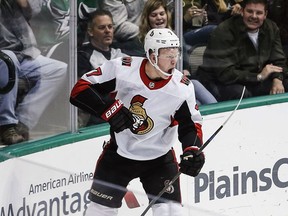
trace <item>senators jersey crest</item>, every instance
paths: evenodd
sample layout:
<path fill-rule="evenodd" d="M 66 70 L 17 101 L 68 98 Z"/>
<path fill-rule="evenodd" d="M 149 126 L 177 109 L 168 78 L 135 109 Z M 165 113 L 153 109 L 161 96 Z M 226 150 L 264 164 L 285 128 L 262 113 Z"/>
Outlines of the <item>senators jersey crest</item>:
<path fill-rule="evenodd" d="M 145 134 L 149 132 L 153 129 L 154 125 L 154 124 L 153 120 L 149 117 L 146 111 L 143 107 L 144 102 L 148 99 L 140 95 L 137 95 L 132 98 L 129 109 L 133 116 L 134 120 L 132 131 L 134 134 L 141 135 Z"/>

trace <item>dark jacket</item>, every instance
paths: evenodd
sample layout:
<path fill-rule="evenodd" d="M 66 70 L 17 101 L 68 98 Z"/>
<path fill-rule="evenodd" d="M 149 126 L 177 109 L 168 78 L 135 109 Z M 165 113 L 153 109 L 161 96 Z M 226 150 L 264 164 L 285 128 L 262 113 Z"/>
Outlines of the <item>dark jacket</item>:
<path fill-rule="evenodd" d="M 203 65 L 199 67 L 198 71 L 201 81 L 206 82 L 213 79 L 216 83 L 229 84 L 233 84 L 237 83 L 246 85 L 247 84 L 251 84 L 257 82 L 257 74 L 268 64 L 273 64 L 282 67 L 287 74 L 287 68 L 285 64 L 285 57 L 281 43 L 279 34 L 279 30 L 275 23 L 268 19 L 266 19 L 259 30 L 258 43 L 258 51 L 254 46 L 247 34 L 245 26 L 241 16 L 235 16 L 221 23 L 213 32 L 204 54 L 203 61 Z"/>

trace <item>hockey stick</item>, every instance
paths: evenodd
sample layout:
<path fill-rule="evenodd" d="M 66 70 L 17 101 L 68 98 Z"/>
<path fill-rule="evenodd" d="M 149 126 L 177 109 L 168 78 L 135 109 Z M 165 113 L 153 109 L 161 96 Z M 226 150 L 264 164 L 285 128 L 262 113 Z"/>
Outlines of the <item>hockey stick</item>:
<path fill-rule="evenodd" d="M 198 155 L 202 152 L 205 147 L 209 144 L 220 131 L 233 115 L 235 113 L 239 106 L 243 98 L 245 91 L 246 87 L 244 85 L 242 92 L 242 94 L 238 102 L 238 103 L 233 111 L 228 117 L 222 125 L 213 133 L 210 137 L 199 149 L 196 153 Z"/>
<path fill-rule="evenodd" d="M 224 122 L 210 137 L 199 149 L 196 153 L 196 155 L 199 155 L 203 150 L 214 138 L 220 131 L 229 120 L 238 108 L 243 98 L 246 87 L 244 85 L 243 89 L 242 94 L 240 98 L 238 103 L 233 111 Z M 142 216 L 144 216 L 155 202 L 159 199 L 168 188 L 178 179 L 181 173 L 180 170 L 173 178 L 160 192 L 149 204 L 146 208 L 141 215 Z"/>
<path fill-rule="evenodd" d="M 142 216 L 144 216 L 156 201 L 159 200 L 159 199 L 170 186 L 178 179 L 181 173 L 182 172 L 178 172 L 169 183 L 165 185 L 165 186 L 155 198 L 154 196 L 154 198 L 149 204 L 146 208 L 141 215 Z"/>

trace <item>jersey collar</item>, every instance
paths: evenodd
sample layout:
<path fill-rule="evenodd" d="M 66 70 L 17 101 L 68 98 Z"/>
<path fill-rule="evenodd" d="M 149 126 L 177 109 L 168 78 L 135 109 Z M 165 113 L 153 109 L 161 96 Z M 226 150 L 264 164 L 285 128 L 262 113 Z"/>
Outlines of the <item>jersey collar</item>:
<path fill-rule="evenodd" d="M 145 85 L 146 86 L 151 90 L 154 90 L 159 89 L 166 85 L 170 80 L 172 77 L 171 75 L 168 79 L 158 80 L 160 81 L 155 81 L 150 79 L 145 72 L 145 66 L 148 62 L 148 60 L 146 59 L 144 59 L 141 64 L 140 71 L 140 75 L 141 79 Z"/>

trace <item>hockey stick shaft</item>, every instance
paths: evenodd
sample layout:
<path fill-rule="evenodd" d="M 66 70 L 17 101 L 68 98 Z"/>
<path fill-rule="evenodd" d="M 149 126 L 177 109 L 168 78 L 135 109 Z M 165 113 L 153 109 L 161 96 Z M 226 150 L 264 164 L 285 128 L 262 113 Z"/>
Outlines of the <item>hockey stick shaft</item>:
<path fill-rule="evenodd" d="M 179 170 L 177 173 L 170 182 L 166 185 L 165 186 L 160 192 L 149 204 L 141 215 L 142 216 L 144 216 L 151 207 L 163 194 L 169 187 L 170 186 L 178 179 L 181 174 L 181 173 Z M 199 149 L 196 153 L 197 155 L 201 153 L 203 150 L 213 139 L 223 127 L 223 125 L 221 125 L 213 134 Z"/>
<path fill-rule="evenodd" d="M 244 85 L 243 90 L 241 96 L 236 106 L 233 111 L 224 122 L 210 137 L 199 149 L 196 153 L 198 156 L 214 138 L 222 129 L 225 125 L 230 119 L 234 114 L 238 108 L 243 98 L 245 91 L 246 87 Z"/>
<path fill-rule="evenodd" d="M 199 149 L 196 153 L 198 155 L 200 154 L 215 137 L 222 129 L 224 126 L 229 120 L 233 115 L 238 108 L 243 98 L 245 91 L 246 87 L 244 85 L 243 89 L 242 94 L 238 102 L 238 103 L 233 111 L 228 117 L 222 125 L 212 134 L 209 138 Z M 181 174 L 180 170 L 173 178 L 160 192 L 149 204 L 146 208 L 141 215 L 142 216 L 144 216 L 155 202 L 159 199 L 168 188 L 169 187 L 178 179 Z"/>
<path fill-rule="evenodd" d="M 178 179 L 181 173 L 182 172 L 178 172 L 168 184 L 166 185 L 165 186 L 155 198 L 154 196 L 154 198 L 149 204 L 146 208 L 141 215 L 142 216 L 144 216 L 156 201 L 159 200 L 159 199 L 168 188 Z"/>

